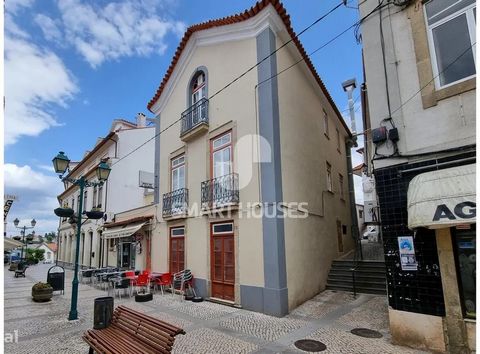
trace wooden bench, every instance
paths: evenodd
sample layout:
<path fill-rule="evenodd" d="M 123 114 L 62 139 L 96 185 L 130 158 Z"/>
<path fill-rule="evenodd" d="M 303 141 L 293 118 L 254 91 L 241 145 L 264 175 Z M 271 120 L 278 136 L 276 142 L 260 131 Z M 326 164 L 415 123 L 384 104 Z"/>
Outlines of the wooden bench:
<path fill-rule="evenodd" d="M 146 354 L 167 353 L 171 352 L 176 335 L 181 334 L 186 334 L 184 330 L 165 322 L 133 310 L 122 305 L 117 307 L 114 311 L 111 324 L 106 329 L 91 329 L 84 333 L 83 338 L 90 346 L 89 354 L 97 353 L 102 354 Z"/>

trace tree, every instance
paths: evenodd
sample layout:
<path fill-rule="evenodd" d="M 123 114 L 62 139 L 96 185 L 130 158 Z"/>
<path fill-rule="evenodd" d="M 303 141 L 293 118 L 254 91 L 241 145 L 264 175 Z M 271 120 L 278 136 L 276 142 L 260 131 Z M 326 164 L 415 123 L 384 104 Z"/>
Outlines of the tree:
<path fill-rule="evenodd" d="M 32 264 L 36 264 L 43 260 L 44 260 L 44 256 L 45 250 L 41 249 L 35 249 L 27 248 L 26 256 L 27 262 Z"/>
<path fill-rule="evenodd" d="M 48 242 L 50 243 L 54 241 L 56 237 L 56 233 L 53 231 L 52 231 L 48 233 L 45 233 L 45 237 L 47 241 Z"/>

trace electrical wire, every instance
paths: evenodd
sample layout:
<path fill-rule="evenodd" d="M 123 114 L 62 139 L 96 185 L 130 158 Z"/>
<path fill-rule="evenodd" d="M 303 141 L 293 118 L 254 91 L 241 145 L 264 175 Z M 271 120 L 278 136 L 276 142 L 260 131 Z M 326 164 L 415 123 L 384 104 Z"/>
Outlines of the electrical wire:
<path fill-rule="evenodd" d="M 336 10 L 341 7 L 345 3 L 342 1 L 335 6 L 317 19 L 289 40 L 279 47 L 277 48 L 264 58 L 249 68 L 213 94 L 209 97 L 209 101 L 219 94 L 225 90 L 237 81 L 246 75 L 280 50 L 292 42 L 301 35 L 310 29 Z M 161 135 L 164 131 L 168 129 L 183 119 L 180 117 L 158 133 L 151 138 L 150 138 L 136 148 L 114 162 L 112 163 L 111 167 L 118 163 L 138 150 L 157 137 Z"/>
<path fill-rule="evenodd" d="M 374 13 L 381 7 L 389 6 L 389 4 L 383 4 L 383 0 L 381 6 L 376 6 L 373 10 L 363 17 L 319 47 L 306 56 L 310 57 L 333 42 L 353 28 L 359 25 Z M 226 85 L 217 91 L 211 96 L 209 97 L 209 101 L 248 73 L 282 48 L 293 41 L 293 37 L 291 39 L 275 50 L 269 55 L 238 76 Z M 112 167 L 138 150 L 182 120 L 182 116 L 180 118 L 174 121 L 166 127 L 122 157 L 111 164 Z M 276 77 L 302 62 L 306 59 L 303 57 L 291 65 L 280 71 L 268 78 L 258 83 L 256 87 Z M 307 27 L 298 33 L 295 38 L 304 33 L 314 25 L 319 22 L 343 4 L 343 1 L 337 5 Z"/>

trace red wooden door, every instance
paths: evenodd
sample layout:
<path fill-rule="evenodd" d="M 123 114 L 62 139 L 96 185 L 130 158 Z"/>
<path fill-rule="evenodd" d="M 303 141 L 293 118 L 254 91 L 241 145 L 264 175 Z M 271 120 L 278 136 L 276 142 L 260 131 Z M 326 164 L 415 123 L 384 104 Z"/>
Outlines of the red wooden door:
<path fill-rule="evenodd" d="M 212 226 L 211 246 L 211 268 L 212 290 L 212 297 L 233 301 L 235 298 L 234 294 L 235 276 L 235 254 L 233 228 L 231 233 L 215 233 Z"/>
<path fill-rule="evenodd" d="M 185 243 L 184 232 L 184 228 L 172 228 L 170 231 L 170 263 L 169 267 L 172 274 L 180 271 L 184 269 L 184 252 L 185 248 L 184 243 Z"/>

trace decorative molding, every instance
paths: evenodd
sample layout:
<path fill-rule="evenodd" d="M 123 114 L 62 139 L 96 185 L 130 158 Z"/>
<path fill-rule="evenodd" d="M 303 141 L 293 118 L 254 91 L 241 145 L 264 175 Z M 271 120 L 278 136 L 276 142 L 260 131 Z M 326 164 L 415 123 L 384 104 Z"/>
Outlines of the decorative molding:
<path fill-rule="evenodd" d="M 187 65 L 190 61 L 194 51 L 197 47 L 214 45 L 222 43 L 256 38 L 257 35 L 267 28 L 271 28 L 274 33 L 281 34 L 280 38 L 289 38 L 285 26 L 273 6 L 269 6 L 257 15 L 247 20 L 238 23 L 206 29 L 198 32 L 193 33 L 185 47 L 172 74 L 169 79 L 162 94 L 152 107 L 151 110 L 154 114 L 159 114 L 165 107 L 179 80 L 182 76 L 185 70 Z"/>

